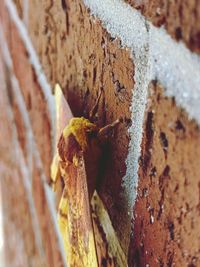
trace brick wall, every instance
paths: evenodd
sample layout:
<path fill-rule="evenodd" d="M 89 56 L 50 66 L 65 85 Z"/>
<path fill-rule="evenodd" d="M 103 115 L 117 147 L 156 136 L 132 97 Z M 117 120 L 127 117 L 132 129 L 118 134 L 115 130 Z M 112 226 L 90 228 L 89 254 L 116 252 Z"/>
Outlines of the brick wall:
<path fill-rule="evenodd" d="M 200 266 L 199 205 L 200 198 L 199 187 L 200 180 L 198 167 L 200 162 L 199 147 L 200 141 L 199 88 L 200 80 L 199 37 L 198 15 L 200 11 L 198 1 L 181 2 L 143 1 L 80 0 L 76 1 L 14 1 L 18 12 L 13 11 L 13 2 L 9 0 L 0 2 L 1 40 L 1 108 L 1 119 L 5 124 L 0 133 L 1 141 L 1 170 L 3 179 L 1 181 L 6 260 L 8 266 L 15 266 L 20 253 L 21 266 L 63 266 L 62 249 L 50 203 L 48 191 L 49 168 L 53 152 L 52 145 L 54 137 L 54 107 L 52 89 L 58 81 L 74 114 L 87 116 L 96 100 L 99 90 L 103 88 L 103 94 L 98 107 L 97 125 L 104 126 L 122 116 L 124 120 L 106 146 L 104 166 L 97 189 L 106 206 L 122 246 L 129 260 L 129 266 Z M 27 192 L 24 169 L 28 171 L 31 191 Z M 30 146 L 30 134 L 34 140 L 35 145 Z M 16 96 L 17 92 L 21 95 L 23 105 Z M 13 239 L 7 238 L 12 233 Z M 42 72 L 37 57 L 41 64 Z"/>

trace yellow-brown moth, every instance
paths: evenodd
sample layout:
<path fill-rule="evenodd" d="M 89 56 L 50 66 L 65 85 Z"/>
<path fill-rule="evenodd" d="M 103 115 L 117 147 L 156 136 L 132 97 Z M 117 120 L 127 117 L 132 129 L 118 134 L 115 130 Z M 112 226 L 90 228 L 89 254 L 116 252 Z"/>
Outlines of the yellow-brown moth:
<path fill-rule="evenodd" d="M 57 138 L 58 142 L 57 146 L 57 150 L 52 163 L 51 170 L 51 177 L 54 189 L 58 192 L 58 198 L 60 198 L 58 209 L 58 223 L 64 243 L 67 263 L 69 267 L 73 266 L 78 267 L 86 267 L 106 266 L 121 266 L 126 266 L 126 260 L 115 233 L 108 215 L 96 191 L 96 180 L 98 173 L 98 167 L 101 154 L 101 146 L 104 140 L 109 133 L 111 129 L 117 125 L 119 121 L 100 129 L 93 123 L 85 118 L 74 118 L 67 104 L 64 99 L 60 86 L 56 84 L 55 92 L 57 111 Z M 67 126 L 64 127 L 64 118 L 66 118 Z M 112 229 L 112 231 L 106 233 L 106 229 Z"/>
<path fill-rule="evenodd" d="M 114 267 L 124 267 L 128 266 L 127 263 L 126 257 L 122 249 L 119 241 L 113 227 L 107 211 L 104 205 L 97 192 L 95 191 L 92 198 L 91 203 L 91 209 L 92 213 L 93 225 L 95 237 L 95 242 L 99 266 Z"/>

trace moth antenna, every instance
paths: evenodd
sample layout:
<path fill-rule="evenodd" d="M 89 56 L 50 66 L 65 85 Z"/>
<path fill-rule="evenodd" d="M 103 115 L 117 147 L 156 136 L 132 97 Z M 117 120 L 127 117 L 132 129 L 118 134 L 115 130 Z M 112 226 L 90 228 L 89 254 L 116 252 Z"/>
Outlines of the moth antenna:
<path fill-rule="evenodd" d="M 124 119 L 120 118 L 118 119 L 112 123 L 107 125 L 99 130 L 98 135 L 98 139 L 102 142 L 104 142 L 112 133 L 115 127 L 117 127 L 121 122 L 122 124 L 123 120 Z"/>
<path fill-rule="evenodd" d="M 101 88 L 96 101 L 89 114 L 89 120 L 93 121 L 94 118 L 97 112 L 100 99 L 102 95 L 103 91 Z"/>

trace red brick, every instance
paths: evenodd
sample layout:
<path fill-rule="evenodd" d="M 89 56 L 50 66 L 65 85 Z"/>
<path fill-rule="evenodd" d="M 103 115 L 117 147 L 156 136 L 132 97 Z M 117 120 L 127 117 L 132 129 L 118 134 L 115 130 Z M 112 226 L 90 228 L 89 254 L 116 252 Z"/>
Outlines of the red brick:
<path fill-rule="evenodd" d="M 167 1 L 159 0 L 152 0 L 154 1 L 144 0 L 140 1 L 134 0 L 124 0 L 131 4 L 134 8 L 138 10 L 149 20 L 155 25 L 159 27 L 163 26 L 172 37 L 178 41 L 182 40 L 186 45 L 190 49 L 195 52 L 199 54 L 200 52 L 200 1 L 191 0 L 193 1 L 181 0 L 172 1 L 168 0 Z"/>
<path fill-rule="evenodd" d="M 134 233 L 132 241 L 130 245 L 130 266 L 135 266 L 134 263 L 138 266 L 170 266 L 199 266 L 200 262 L 199 255 L 200 246 L 199 244 L 200 236 L 199 232 L 200 220 L 199 212 L 200 202 L 200 179 L 199 175 L 200 155 L 200 130 L 194 121 L 190 121 L 187 115 L 181 108 L 177 107 L 174 99 L 163 96 L 163 87 L 156 83 L 151 83 L 150 88 L 149 103 L 144 124 L 144 129 L 139 174 L 138 196 L 134 210 Z"/>

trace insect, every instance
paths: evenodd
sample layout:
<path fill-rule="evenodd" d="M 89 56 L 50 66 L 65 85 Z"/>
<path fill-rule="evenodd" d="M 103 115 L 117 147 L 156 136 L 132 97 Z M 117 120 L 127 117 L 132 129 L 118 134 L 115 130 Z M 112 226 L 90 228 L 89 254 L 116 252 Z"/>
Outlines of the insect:
<path fill-rule="evenodd" d="M 115 122 L 100 129 L 93 123 L 89 120 L 83 117 L 77 118 L 73 118 L 71 113 L 66 103 L 62 109 L 63 98 L 60 86 L 56 84 L 55 93 L 58 109 L 63 115 L 66 111 L 69 116 L 66 120 L 69 122 L 65 128 L 63 120 L 57 127 L 60 137 L 58 138 L 57 152 L 53 160 L 51 168 L 51 177 L 54 189 L 60 192 L 60 200 L 58 208 L 58 224 L 63 238 L 68 266 L 84 267 L 93 266 L 91 267 L 101 266 L 102 256 L 106 250 L 103 246 L 108 246 L 102 236 L 94 222 L 98 221 L 97 210 L 104 210 L 103 206 L 95 190 L 96 186 L 96 178 L 98 175 L 99 162 L 102 150 L 101 147 L 103 143 L 112 130 L 120 123 L 120 119 Z M 118 240 L 115 235 L 113 229 L 112 243 L 114 239 L 114 245 L 119 253 L 122 259 L 123 265 L 118 266 L 126 266 L 124 254 L 120 247 Z M 99 96 L 95 105 L 91 112 L 91 116 L 96 112 L 97 106 L 100 96 Z M 111 255 L 109 259 L 110 264 L 105 266 L 115 266 Z M 111 225 L 110 229 L 112 229 L 111 222 L 107 218 L 105 222 Z M 110 251 L 107 255 L 113 252 L 112 245 Z M 107 212 L 101 212 L 101 214 L 107 214 Z M 91 212 L 91 202 L 93 207 Z M 105 261 L 106 254 L 103 260 Z M 120 257 L 115 255 L 115 258 Z M 63 186 L 61 182 L 63 180 Z M 99 209 L 97 203 L 99 203 Z"/>

